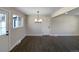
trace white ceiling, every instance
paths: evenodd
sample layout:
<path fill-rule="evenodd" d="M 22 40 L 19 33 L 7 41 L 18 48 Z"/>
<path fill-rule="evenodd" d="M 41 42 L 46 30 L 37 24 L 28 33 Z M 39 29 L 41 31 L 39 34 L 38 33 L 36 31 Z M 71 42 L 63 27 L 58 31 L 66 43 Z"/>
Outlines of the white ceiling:
<path fill-rule="evenodd" d="M 27 15 L 36 15 L 38 10 L 40 13 L 40 15 L 51 15 L 60 9 L 62 7 L 16 7 L 16 9 L 22 12 Z"/>

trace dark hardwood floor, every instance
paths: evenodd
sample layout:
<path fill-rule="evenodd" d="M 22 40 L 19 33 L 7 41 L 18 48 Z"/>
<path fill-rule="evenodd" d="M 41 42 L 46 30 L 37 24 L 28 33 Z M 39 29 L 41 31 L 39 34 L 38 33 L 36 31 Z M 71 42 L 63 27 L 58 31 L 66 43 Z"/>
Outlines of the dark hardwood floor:
<path fill-rule="evenodd" d="M 79 50 L 79 36 L 55 36 L 57 37 L 51 36 L 28 36 L 24 38 L 21 43 L 14 47 L 11 51 L 12 52 L 78 52 Z"/>

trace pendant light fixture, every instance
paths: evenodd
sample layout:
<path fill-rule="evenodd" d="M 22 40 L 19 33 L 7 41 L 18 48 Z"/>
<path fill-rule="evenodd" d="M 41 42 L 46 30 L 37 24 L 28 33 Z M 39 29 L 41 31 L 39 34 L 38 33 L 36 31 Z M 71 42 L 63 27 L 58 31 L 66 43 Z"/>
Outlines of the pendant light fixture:
<path fill-rule="evenodd" d="M 35 19 L 35 23 L 41 23 L 42 21 L 42 19 L 40 17 L 39 11 L 37 11 L 37 16 L 36 14 L 37 17 Z"/>

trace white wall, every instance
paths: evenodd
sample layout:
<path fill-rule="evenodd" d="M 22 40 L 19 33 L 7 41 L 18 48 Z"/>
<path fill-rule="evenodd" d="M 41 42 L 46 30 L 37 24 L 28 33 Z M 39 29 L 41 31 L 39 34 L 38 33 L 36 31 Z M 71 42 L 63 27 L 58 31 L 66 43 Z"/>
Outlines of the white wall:
<path fill-rule="evenodd" d="M 27 33 L 28 31 L 27 35 L 37 36 L 44 35 L 48 35 L 49 33 L 49 28 L 48 30 L 49 22 L 51 17 L 47 16 L 40 16 L 41 19 L 43 19 L 43 22 L 39 24 L 35 23 L 34 20 L 36 17 L 37 16 L 28 16 L 27 27 L 27 31 L 28 29 Z"/>
<path fill-rule="evenodd" d="M 41 16 L 40 18 L 44 19 L 42 20 L 44 21 L 40 24 L 35 24 L 34 19 L 37 17 L 33 16 L 28 16 L 27 27 L 27 33 L 28 31 L 27 35 L 36 35 L 34 36 L 39 35 L 37 36 L 42 35 L 51 35 L 62 36 L 66 36 L 79 35 L 79 16 L 69 15 L 68 14 L 66 15 L 65 14 L 52 18 L 49 16 Z"/>
<path fill-rule="evenodd" d="M 9 7 L 11 8 L 5 7 L 1 8 L 0 9 L 7 11 L 9 14 L 9 50 L 11 50 L 19 41 L 20 43 L 20 39 L 21 41 L 26 35 L 26 30 L 25 26 L 26 16 L 22 13 L 17 10 L 14 10 L 16 9 Z M 23 17 L 24 25 L 23 27 L 15 29 L 13 29 L 12 16 L 14 14 L 15 14 Z"/>
<path fill-rule="evenodd" d="M 27 27 L 27 33 L 28 31 L 27 35 L 37 36 L 44 35 L 51 35 L 56 36 L 54 35 L 59 36 L 66 36 L 79 35 L 79 17 L 78 16 L 66 15 L 62 14 L 64 15 L 57 16 L 59 17 L 52 18 L 49 16 L 41 16 L 40 18 L 44 19 L 42 20 L 44 21 L 40 24 L 36 24 L 34 21 L 34 19 L 37 17 L 33 16 L 28 16 L 28 20 L 26 25 L 27 25 L 26 29 Z"/>
<path fill-rule="evenodd" d="M 51 34 L 52 35 L 56 35 L 60 36 L 63 35 L 61 36 L 68 35 L 66 36 L 71 35 L 69 36 L 74 35 L 79 35 L 79 16 L 66 15 L 62 15 L 54 18 L 53 17 L 50 24 L 51 32 L 50 30 Z"/>

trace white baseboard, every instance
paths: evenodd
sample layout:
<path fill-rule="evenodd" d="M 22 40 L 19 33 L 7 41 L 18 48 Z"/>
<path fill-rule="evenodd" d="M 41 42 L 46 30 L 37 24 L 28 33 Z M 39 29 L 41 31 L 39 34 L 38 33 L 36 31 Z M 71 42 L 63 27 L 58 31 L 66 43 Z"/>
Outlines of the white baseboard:
<path fill-rule="evenodd" d="M 14 47 L 20 43 L 21 43 L 22 39 L 27 36 L 25 34 L 20 40 L 15 43 L 12 47 L 10 47 L 9 51 L 11 51 Z"/>
<path fill-rule="evenodd" d="M 50 34 L 50 36 L 79 36 L 79 34 Z"/>
<path fill-rule="evenodd" d="M 49 34 L 49 36 L 79 36 L 79 34 Z M 28 34 L 25 36 L 43 36 L 48 34 Z"/>
<path fill-rule="evenodd" d="M 22 41 L 20 40 L 16 42 L 9 50 L 10 51 L 17 45 Z"/>
<path fill-rule="evenodd" d="M 26 34 L 26 36 L 43 36 L 43 34 Z"/>
<path fill-rule="evenodd" d="M 49 36 L 79 36 L 79 34 L 49 34 Z M 28 36 L 43 36 L 48 34 L 27 34 L 23 37 Z M 23 38 L 22 37 L 22 39 L 23 39 Z"/>

